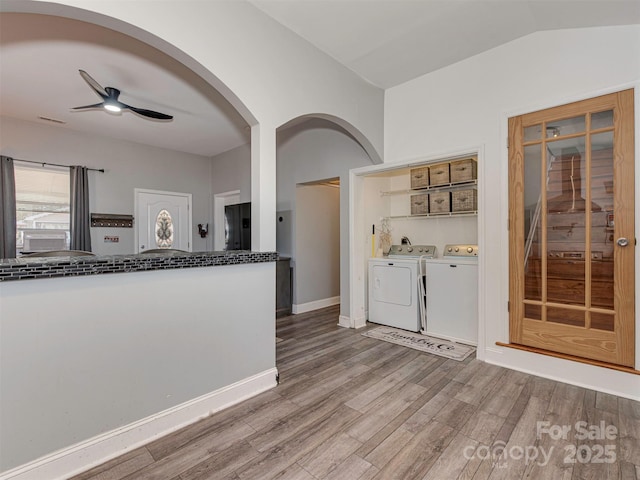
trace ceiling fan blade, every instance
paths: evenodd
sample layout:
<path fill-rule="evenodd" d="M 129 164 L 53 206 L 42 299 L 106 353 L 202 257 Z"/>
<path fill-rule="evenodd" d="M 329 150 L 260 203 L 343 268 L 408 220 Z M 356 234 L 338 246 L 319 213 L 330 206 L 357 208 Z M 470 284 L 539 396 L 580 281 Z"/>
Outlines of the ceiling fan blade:
<path fill-rule="evenodd" d="M 145 109 L 142 109 L 126 105 L 124 107 L 140 115 L 160 120 L 169 120 L 173 119 L 173 116 L 153 111 Z"/>
<path fill-rule="evenodd" d="M 103 108 L 104 104 L 104 102 L 96 104 L 76 107 L 73 107 L 72 110 L 85 110 L 90 109 Z"/>
<path fill-rule="evenodd" d="M 100 96 L 104 98 L 109 96 L 108 95 L 107 91 L 85 71 L 80 69 L 79 72 L 82 77 L 89 86 Z"/>
<path fill-rule="evenodd" d="M 121 91 L 112 87 L 108 87 L 104 88 L 85 71 L 80 68 L 79 73 L 85 81 L 104 101 L 102 103 L 71 108 L 74 110 L 87 110 L 105 107 L 104 108 L 112 112 L 118 112 L 123 109 L 128 109 L 141 116 L 158 120 L 172 120 L 173 116 L 154 111 L 130 106 L 123 103 L 118 100 Z"/>

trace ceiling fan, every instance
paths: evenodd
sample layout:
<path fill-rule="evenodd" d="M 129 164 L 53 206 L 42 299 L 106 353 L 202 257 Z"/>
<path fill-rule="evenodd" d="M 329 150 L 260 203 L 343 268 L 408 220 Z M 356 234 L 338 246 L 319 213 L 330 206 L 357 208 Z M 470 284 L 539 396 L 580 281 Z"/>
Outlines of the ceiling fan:
<path fill-rule="evenodd" d="M 77 107 L 72 108 L 72 110 L 86 110 L 102 108 L 110 112 L 118 113 L 124 110 L 129 110 L 139 115 L 158 120 L 172 120 L 173 116 L 150 110 L 134 107 L 123 103 L 118 100 L 121 91 L 112 87 L 103 87 L 92 78 L 88 73 L 83 70 L 79 70 L 79 73 L 86 82 L 103 100 L 103 102 L 96 104 Z"/>

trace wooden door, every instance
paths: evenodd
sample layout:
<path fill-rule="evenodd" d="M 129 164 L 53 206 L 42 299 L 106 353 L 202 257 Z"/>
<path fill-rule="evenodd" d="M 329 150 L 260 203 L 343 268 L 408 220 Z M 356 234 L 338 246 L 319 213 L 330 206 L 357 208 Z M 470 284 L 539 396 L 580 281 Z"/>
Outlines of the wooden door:
<path fill-rule="evenodd" d="M 633 89 L 520 116 L 509 119 L 510 342 L 549 351 L 630 367 L 634 366 L 635 317 L 634 310 L 634 138 Z"/>
<path fill-rule="evenodd" d="M 136 189 L 136 215 L 137 249 L 138 253 L 148 250 L 163 248 L 191 251 L 191 221 L 190 212 L 191 194 L 187 194 L 168 192 L 146 191 Z"/>

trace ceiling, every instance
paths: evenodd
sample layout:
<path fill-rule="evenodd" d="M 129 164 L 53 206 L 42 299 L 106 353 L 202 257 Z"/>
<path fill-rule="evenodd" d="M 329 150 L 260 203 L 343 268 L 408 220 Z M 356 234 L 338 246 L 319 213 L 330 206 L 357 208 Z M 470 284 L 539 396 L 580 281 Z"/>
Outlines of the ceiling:
<path fill-rule="evenodd" d="M 162 52 L 133 38 L 99 26 L 65 18 L 32 14 L 3 13 L 0 17 L 0 114 L 7 116 L 140 143 L 205 156 L 213 156 L 249 142 L 250 132 L 245 121 L 219 93 L 192 71 Z M 120 101 L 133 106 L 173 115 L 171 123 L 149 120 L 127 111 L 115 116 L 100 109 L 86 111 L 71 111 L 72 107 L 94 104 L 103 101 L 80 76 L 78 69 L 86 70 L 102 87 L 113 87 L 121 90 Z M 44 120 L 39 117 L 66 122 L 62 124 Z"/>
<path fill-rule="evenodd" d="M 0 18 L 0 115 L 67 128 L 205 156 L 213 156 L 249 142 L 250 135 L 246 123 L 222 96 L 193 72 L 161 52 L 128 36 L 95 25 L 69 19 L 31 14 L 3 13 Z M 314 45 L 369 82 L 384 89 L 392 87 L 536 31 L 544 30 L 640 23 L 640 1 L 519 0 L 248 0 L 257 8 Z M 97 103 L 101 101 L 78 74 L 80 67 L 104 87 L 121 89 L 120 100 L 134 106 L 174 115 L 172 122 L 149 121 L 129 111 L 115 116 L 101 110 L 74 112 L 71 107 Z"/>
<path fill-rule="evenodd" d="M 537 31 L 572 28 L 633 24 L 640 23 L 640 1 L 635 0 L 342 0 L 248 0 L 254 5 L 374 85 L 386 89 Z"/>

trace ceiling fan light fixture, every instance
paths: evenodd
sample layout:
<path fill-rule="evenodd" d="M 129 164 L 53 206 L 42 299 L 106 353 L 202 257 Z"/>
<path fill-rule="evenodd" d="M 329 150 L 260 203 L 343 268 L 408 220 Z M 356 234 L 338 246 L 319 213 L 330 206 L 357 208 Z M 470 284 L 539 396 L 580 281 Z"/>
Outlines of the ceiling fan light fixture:
<path fill-rule="evenodd" d="M 123 110 L 118 105 L 107 103 L 104 104 L 104 109 L 110 112 L 117 113 L 119 113 Z"/>
<path fill-rule="evenodd" d="M 123 103 L 118 100 L 121 91 L 116 88 L 110 87 L 104 88 L 93 79 L 88 73 L 83 70 L 79 70 L 80 75 L 95 93 L 103 100 L 101 103 L 72 108 L 72 110 L 78 111 L 85 110 L 90 110 L 103 107 L 108 113 L 119 114 L 124 110 L 129 110 L 143 117 L 161 121 L 169 121 L 173 120 L 173 116 L 151 110 L 134 107 Z"/>

